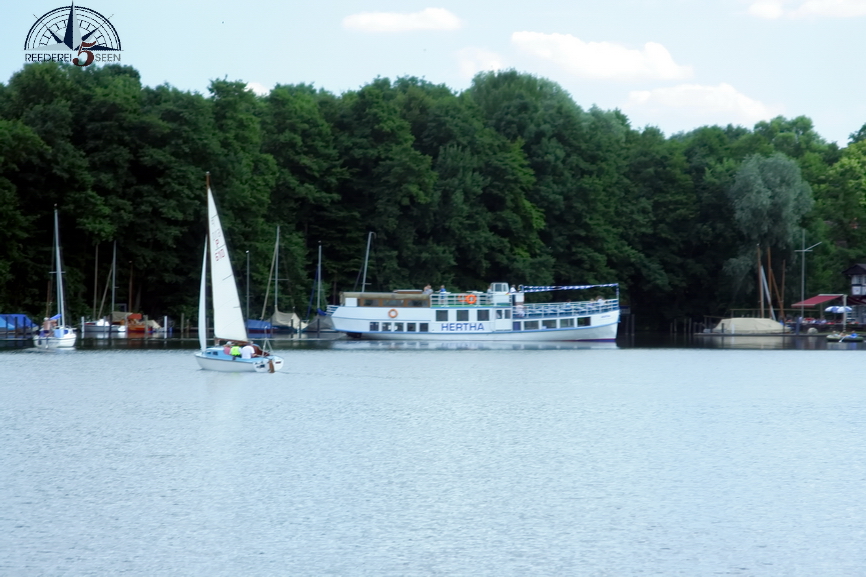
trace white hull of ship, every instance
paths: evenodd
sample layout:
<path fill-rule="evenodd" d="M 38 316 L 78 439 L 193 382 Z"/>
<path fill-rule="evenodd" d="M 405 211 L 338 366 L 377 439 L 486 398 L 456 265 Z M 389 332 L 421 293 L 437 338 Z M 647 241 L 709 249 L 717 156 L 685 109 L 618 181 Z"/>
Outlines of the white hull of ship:
<path fill-rule="evenodd" d="M 510 332 L 474 333 L 377 333 L 361 333 L 359 338 L 377 340 L 404 341 L 468 341 L 533 342 L 578 341 L 615 341 L 617 332 L 617 324 L 613 324 L 605 326 L 576 329 L 562 329 Z"/>
<path fill-rule="evenodd" d="M 387 322 L 393 327 L 397 321 L 388 315 L 389 311 L 394 309 L 367 307 L 339 307 L 332 316 L 336 330 L 357 338 L 396 341 L 507 341 L 522 342 L 535 341 L 539 342 L 562 341 L 615 341 L 619 320 L 619 309 L 589 316 L 589 326 L 580 326 L 568 328 L 540 328 L 532 330 L 516 330 L 505 328 L 490 330 L 486 327 L 496 327 L 495 321 L 480 322 L 438 322 L 430 320 L 421 315 L 411 316 L 403 314 L 399 320 L 404 330 L 370 331 L 370 324 Z M 428 331 L 406 331 L 407 323 L 414 323 L 416 328 L 422 323 L 428 324 Z M 542 320 L 557 320 L 559 319 L 539 319 L 539 327 Z M 507 325 L 513 326 L 513 321 L 507 321 Z M 480 330 L 476 327 L 483 324 L 484 328 Z"/>

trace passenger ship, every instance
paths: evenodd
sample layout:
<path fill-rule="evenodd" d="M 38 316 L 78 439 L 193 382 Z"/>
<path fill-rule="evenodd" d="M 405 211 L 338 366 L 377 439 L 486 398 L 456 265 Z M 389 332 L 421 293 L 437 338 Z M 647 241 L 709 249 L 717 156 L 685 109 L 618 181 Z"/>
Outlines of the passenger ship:
<path fill-rule="evenodd" d="M 400 290 L 392 292 L 341 292 L 341 305 L 329 307 L 335 330 L 356 338 L 390 340 L 599 341 L 615 341 L 620 312 L 618 284 L 559 286 L 520 286 L 519 290 L 509 289 L 508 283 L 493 283 L 487 292 L 472 291 L 461 293 L 436 292 L 429 294 L 419 290 Z M 528 293 L 603 288 L 616 287 L 616 298 L 573 302 L 525 303 L 524 295 Z"/>

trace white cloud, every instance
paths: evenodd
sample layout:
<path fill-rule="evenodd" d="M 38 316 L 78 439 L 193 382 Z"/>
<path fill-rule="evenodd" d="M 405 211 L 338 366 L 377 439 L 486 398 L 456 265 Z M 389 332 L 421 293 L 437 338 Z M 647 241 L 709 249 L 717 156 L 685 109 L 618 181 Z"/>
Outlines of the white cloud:
<path fill-rule="evenodd" d="M 258 96 L 265 96 L 270 93 L 270 89 L 259 83 L 255 82 L 248 82 L 245 87 L 246 89 L 251 91 Z"/>
<path fill-rule="evenodd" d="M 647 42 L 642 50 L 630 49 L 618 44 L 607 42 L 587 42 L 568 34 L 547 34 L 535 32 L 523 31 L 512 33 L 511 42 L 522 50 L 537 57 L 552 61 L 576 76 L 593 79 L 624 80 L 639 80 L 654 79 L 671 80 L 692 77 L 691 67 L 678 65 L 664 46 L 653 42 Z"/>
<path fill-rule="evenodd" d="M 468 47 L 460 50 L 456 53 L 461 75 L 465 78 L 472 78 L 478 73 L 484 71 L 494 71 L 499 70 L 505 67 L 503 58 L 496 53 L 482 48 Z"/>
<path fill-rule="evenodd" d="M 780 0 L 760 0 L 750 5 L 747 11 L 749 14 L 760 18 L 771 19 L 776 19 L 781 17 L 784 13 L 783 2 Z"/>
<path fill-rule="evenodd" d="M 751 15 L 762 18 L 775 19 L 785 16 L 789 18 L 824 17 L 831 18 L 845 18 L 866 16 L 866 0 L 770 0 L 756 0 L 748 7 L 747 12 Z"/>
<path fill-rule="evenodd" d="M 343 28 L 365 32 L 400 32 L 418 30 L 455 30 L 461 28 L 462 24 L 461 20 L 448 10 L 440 8 L 427 8 L 419 12 L 412 13 L 372 12 L 354 14 L 343 18 Z"/>
<path fill-rule="evenodd" d="M 793 18 L 814 16 L 823 17 L 847 18 L 851 17 L 866 16 L 866 1 L 862 0 L 807 0 L 789 14 Z"/>
<path fill-rule="evenodd" d="M 630 92 L 628 102 L 623 108 L 631 112 L 637 112 L 636 116 L 647 119 L 649 124 L 663 125 L 660 119 L 677 118 L 679 123 L 684 123 L 684 127 L 693 126 L 695 121 L 701 124 L 714 124 L 725 125 L 730 124 L 750 126 L 761 120 L 766 120 L 776 116 L 783 111 L 777 107 L 770 107 L 739 92 L 730 84 L 722 83 L 717 86 L 710 86 L 687 84 L 651 90 Z"/>

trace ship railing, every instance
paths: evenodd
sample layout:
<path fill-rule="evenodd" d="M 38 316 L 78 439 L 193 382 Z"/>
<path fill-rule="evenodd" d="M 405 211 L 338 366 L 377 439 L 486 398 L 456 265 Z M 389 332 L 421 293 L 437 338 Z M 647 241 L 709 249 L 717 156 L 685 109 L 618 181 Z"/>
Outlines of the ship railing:
<path fill-rule="evenodd" d="M 595 301 L 587 301 L 556 303 L 532 303 L 514 306 L 513 315 L 518 318 L 542 318 L 576 316 L 586 316 L 619 310 L 618 299 L 608 299 L 601 302 Z"/>
<path fill-rule="evenodd" d="M 448 293 L 434 292 L 431 296 L 431 307 L 457 307 L 464 306 L 468 307 L 489 306 L 508 306 L 507 304 L 499 305 L 493 305 L 491 297 L 488 293 L 475 292 L 463 293 Z"/>

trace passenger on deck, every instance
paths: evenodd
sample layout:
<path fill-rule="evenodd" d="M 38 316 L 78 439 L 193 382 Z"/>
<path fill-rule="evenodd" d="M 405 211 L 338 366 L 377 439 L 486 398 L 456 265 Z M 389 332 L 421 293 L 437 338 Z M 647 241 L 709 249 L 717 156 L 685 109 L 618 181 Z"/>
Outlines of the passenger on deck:
<path fill-rule="evenodd" d="M 447 292 L 445 286 L 443 285 L 442 284 L 439 290 L 439 291 L 441 294 L 445 294 Z"/>
<path fill-rule="evenodd" d="M 433 290 L 430 284 L 428 284 L 424 287 L 423 292 L 423 294 L 428 295 L 432 294 Z"/>

